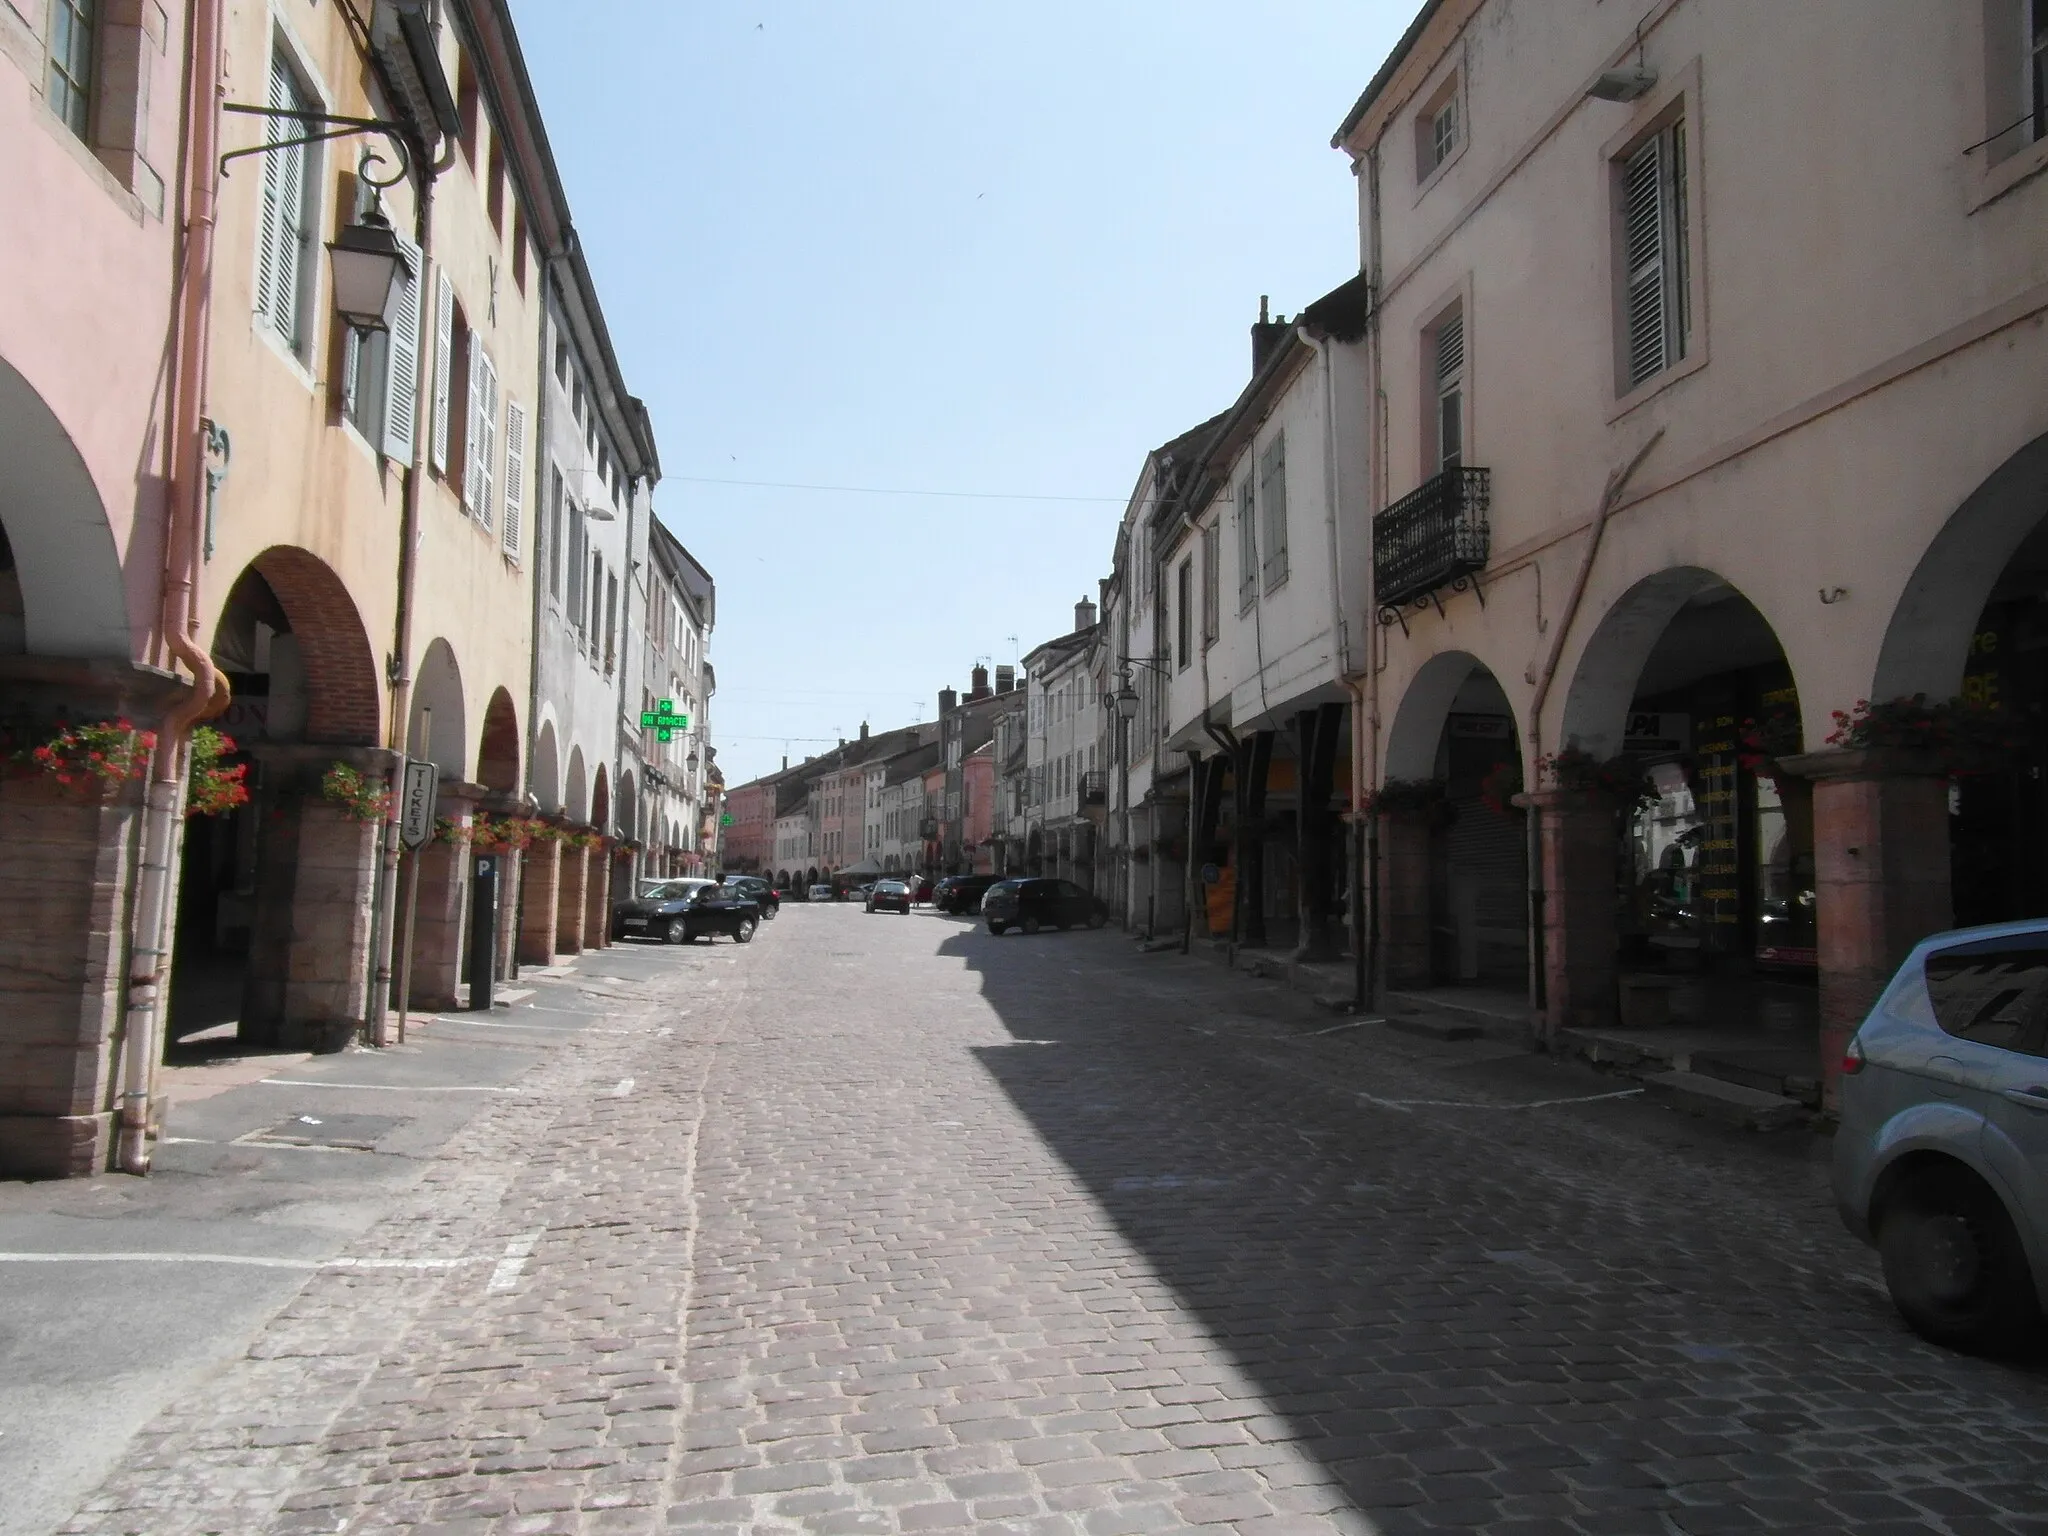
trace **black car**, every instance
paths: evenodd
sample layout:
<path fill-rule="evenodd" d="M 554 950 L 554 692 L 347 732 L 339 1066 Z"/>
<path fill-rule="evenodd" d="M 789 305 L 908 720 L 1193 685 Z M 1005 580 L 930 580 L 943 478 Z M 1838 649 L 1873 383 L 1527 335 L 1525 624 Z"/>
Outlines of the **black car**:
<path fill-rule="evenodd" d="M 724 880 L 725 886 L 750 897 L 761 907 L 761 914 L 764 919 L 772 919 L 779 914 L 780 897 L 768 880 L 757 876 L 741 875 L 727 875 Z"/>
<path fill-rule="evenodd" d="M 997 883 L 997 877 L 992 875 L 955 875 L 941 878 L 934 887 L 931 899 L 934 906 L 940 911 L 971 914 L 978 910 L 982 899 L 991 886 Z"/>
<path fill-rule="evenodd" d="M 865 904 L 865 910 L 870 913 L 881 911 L 895 911 L 909 916 L 911 908 L 910 890 L 903 882 L 894 880 L 881 880 L 869 889 Z"/>
<path fill-rule="evenodd" d="M 1081 925 L 1099 929 L 1109 920 L 1107 905 L 1071 882 L 1048 877 L 1001 881 L 989 890 L 981 908 L 990 933 L 999 936 L 1015 925 L 1027 934 L 1037 933 L 1042 926 L 1053 926 L 1062 930 Z"/>
<path fill-rule="evenodd" d="M 629 937 L 654 938 L 674 945 L 725 934 L 742 944 L 750 942 L 759 924 L 761 908 L 750 896 L 712 881 L 700 879 L 678 879 L 647 885 L 641 896 L 614 907 L 611 928 L 614 941 Z"/>

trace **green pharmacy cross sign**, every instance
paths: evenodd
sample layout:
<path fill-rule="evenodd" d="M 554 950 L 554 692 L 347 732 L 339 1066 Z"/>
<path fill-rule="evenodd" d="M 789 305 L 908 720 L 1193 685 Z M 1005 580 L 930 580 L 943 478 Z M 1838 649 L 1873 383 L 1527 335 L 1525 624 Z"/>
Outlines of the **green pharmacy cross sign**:
<path fill-rule="evenodd" d="M 689 715 L 675 713 L 673 699 L 662 699 L 655 710 L 643 711 L 640 717 L 642 727 L 656 730 L 657 741 L 670 742 L 677 730 L 686 731 L 690 728 Z"/>

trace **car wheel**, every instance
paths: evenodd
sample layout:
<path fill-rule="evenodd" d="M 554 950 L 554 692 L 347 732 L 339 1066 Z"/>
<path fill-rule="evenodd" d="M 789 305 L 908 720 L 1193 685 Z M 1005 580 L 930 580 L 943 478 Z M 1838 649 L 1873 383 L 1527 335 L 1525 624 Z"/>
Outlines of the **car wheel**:
<path fill-rule="evenodd" d="M 1040 920 L 1034 916 L 1024 916 L 1019 925 L 1023 933 L 1028 936 L 1037 934 L 1040 930 Z"/>
<path fill-rule="evenodd" d="M 992 919 L 987 922 L 988 932 L 993 936 L 1001 937 L 1006 931 L 1007 925 Z"/>
<path fill-rule="evenodd" d="M 2027 1347 L 2039 1341 L 2043 1321 L 2023 1249 L 2006 1210 L 1992 1190 L 1973 1175 L 1956 1171 L 1923 1173 L 1910 1179 L 1886 1204 L 1876 1222 L 1879 1252 L 1888 1289 L 1899 1312 L 1917 1333 L 1935 1344 L 1979 1354 Z"/>
<path fill-rule="evenodd" d="M 665 943 L 677 945 L 687 943 L 689 939 L 687 923 L 682 917 L 675 917 L 670 920 L 663 931 Z"/>
<path fill-rule="evenodd" d="M 732 935 L 736 943 L 743 944 L 749 943 L 753 937 L 758 925 L 757 920 L 752 917 L 743 917 L 736 926 Z"/>

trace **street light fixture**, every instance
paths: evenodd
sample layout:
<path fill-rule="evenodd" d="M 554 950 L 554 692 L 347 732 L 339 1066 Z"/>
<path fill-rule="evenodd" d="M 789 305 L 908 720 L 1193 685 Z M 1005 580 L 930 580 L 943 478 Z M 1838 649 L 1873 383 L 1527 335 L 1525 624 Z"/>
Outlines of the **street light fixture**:
<path fill-rule="evenodd" d="M 390 331 L 406 285 L 414 276 L 410 261 L 390 223 L 379 210 L 371 208 L 357 222 L 342 229 L 328 248 L 332 261 L 336 311 L 358 332 Z"/>

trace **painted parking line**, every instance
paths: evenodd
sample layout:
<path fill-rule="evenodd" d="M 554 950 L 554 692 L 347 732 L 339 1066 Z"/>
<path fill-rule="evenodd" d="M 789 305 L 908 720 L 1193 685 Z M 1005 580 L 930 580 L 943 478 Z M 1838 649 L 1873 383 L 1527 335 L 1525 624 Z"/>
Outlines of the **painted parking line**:
<path fill-rule="evenodd" d="M 617 1098 L 622 1098 L 630 1095 L 635 1085 L 635 1079 L 629 1076 L 619 1080 L 610 1092 L 610 1096 Z"/>
<path fill-rule="evenodd" d="M 502 1292 L 512 1289 L 516 1284 L 526 1262 L 546 1229 L 537 1229 L 508 1243 L 487 1284 L 487 1292 Z"/>
<path fill-rule="evenodd" d="M 356 1083 L 322 1080 L 299 1080 L 263 1078 L 260 1082 L 265 1085 L 325 1088 L 366 1091 L 423 1092 L 468 1092 L 522 1094 L 528 1091 L 519 1087 L 486 1085 L 389 1085 Z"/>
<path fill-rule="evenodd" d="M 341 1257 L 322 1260 L 234 1254 L 127 1251 L 113 1252 L 0 1252 L 0 1263 L 58 1263 L 67 1264 L 124 1263 L 199 1264 L 304 1271 L 343 1270 L 374 1270 L 423 1271 L 446 1270 L 490 1261 L 484 1256 L 412 1259 Z"/>
<path fill-rule="evenodd" d="M 1426 1099 L 1389 1099 L 1363 1092 L 1355 1094 L 1359 1100 L 1379 1107 L 1403 1111 L 1426 1107 L 1466 1108 L 1514 1111 L 1589 1103 L 1630 1098 L 1642 1095 L 1646 1090 L 1641 1088 L 1604 1093 L 1521 1102 Z"/>

